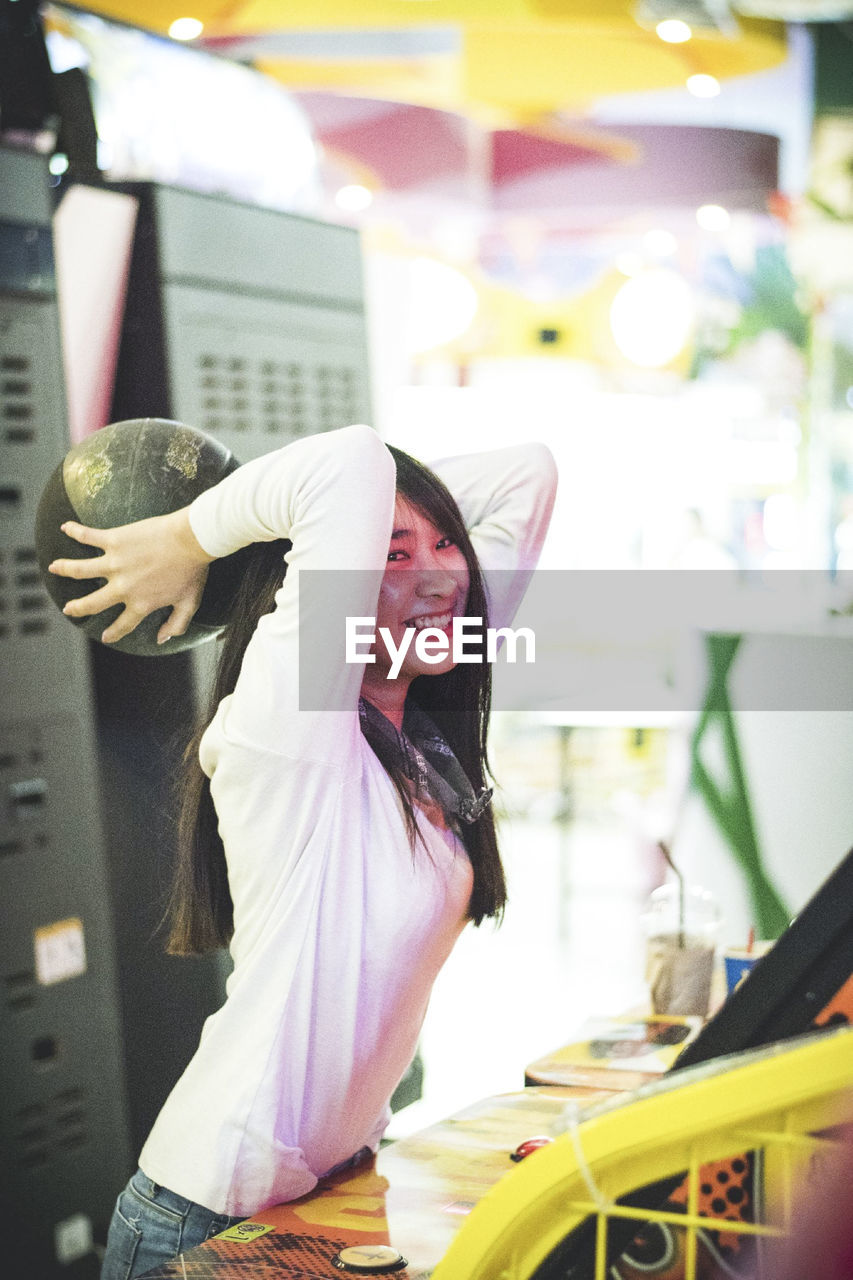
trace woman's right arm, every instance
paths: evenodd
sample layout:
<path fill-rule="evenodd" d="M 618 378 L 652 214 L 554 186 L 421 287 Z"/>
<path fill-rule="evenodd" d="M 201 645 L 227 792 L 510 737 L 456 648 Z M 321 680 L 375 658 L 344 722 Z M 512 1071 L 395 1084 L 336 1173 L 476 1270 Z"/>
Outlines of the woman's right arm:
<path fill-rule="evenodd" d="M 197 498 L 189 510 L 195 536 L 207 552 L 220 557 L 252 542 L 286 538 L 293 543 L 287 555 L 287 574 L 277 593 L 275 609 L 260 620 L 244 656 L 237 684 L 218 725 L 228 739 L 291 757 L 331 764 L 345 757 L 358 728 L 356 710 L 365 666 L 345 663 L 345 618 L 374 616 L 392 530 L 396 473 L 393 458 L 374 431 L 362 425 L 309 437 L 249 463 Z"/>
<path fill-rule="evenodd" d="M 277 595 L 275 611 L 261 619 L 246 652 L 237 686 L 229 702 L 223 727 L 228 736 L 248 744 L 325 761 L 335 754 L 335 724 L 341 732 L 340 717 L 330 713 L 356 710 L 364 666 L 344 663 L 344 623 L 346 616 L 373 616 L 386 561 L 392 526 L 396 475 L 392 455 L 371 428 L 358 425 L 309 437 L 247 463 L 197 498 L 185 511 L 192 540 L 207 562 L 255 542 L 287 538 L 294 544 L 287 557 L 287 575 Z"/>

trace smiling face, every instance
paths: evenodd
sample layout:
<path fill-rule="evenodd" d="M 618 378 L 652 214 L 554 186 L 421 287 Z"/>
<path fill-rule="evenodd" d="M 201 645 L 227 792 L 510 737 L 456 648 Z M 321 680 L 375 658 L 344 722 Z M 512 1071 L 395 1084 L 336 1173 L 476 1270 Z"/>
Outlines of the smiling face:
<path fill-rule="evenodd" d="M 469 573 L 464 554 L 455 542 L 439 529 L 416 507 L 398 494 L 395 505 L 394 523 L 387 563 L 377 605 L 376 620 L 376 663 L 365 670 L 385 680 L 391 663 L 391 658 L 379 633 L 380 626 L 388 629 L 396 647 L 400 645 L 407 627 L 417 632 L 429 627 L 442 631 L 450 641 L 453 617 L 464 616 L 469 586 Z M 425 663 L 416 655 L 413 637 L 397 678 L 409 682 L 417 676 L 443 674 L 455 666 L 450 653 L 439 663 Z"/>

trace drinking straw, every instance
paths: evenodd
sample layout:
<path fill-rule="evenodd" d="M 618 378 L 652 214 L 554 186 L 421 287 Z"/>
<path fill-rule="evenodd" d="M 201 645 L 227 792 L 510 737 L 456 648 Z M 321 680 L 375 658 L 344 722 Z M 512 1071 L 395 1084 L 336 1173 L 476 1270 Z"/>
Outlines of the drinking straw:
<path fill-rule="evenodd" d="M 683 874 L 675 863 L 667 844 L 663 841 L 658 841 L 658 847 L 665 860 L 676 876 L 678 884 L 678 949 L 684 949 L 686 944 L 686 934 L 685 917 L 686 913 L 685 902 L 685 883 Z"/>
<path fill-rule="evenodd" d="M 749 930 L 748 939 L 746 949 L 746 954 L 752 954 L 754 948 L 755 936 L 755 929 L 752 925 Z"/>

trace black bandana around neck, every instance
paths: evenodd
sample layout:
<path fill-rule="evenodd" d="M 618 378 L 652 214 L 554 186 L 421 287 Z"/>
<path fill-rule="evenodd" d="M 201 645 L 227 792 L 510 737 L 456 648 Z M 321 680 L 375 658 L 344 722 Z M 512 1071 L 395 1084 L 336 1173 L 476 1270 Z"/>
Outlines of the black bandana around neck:
<path fill-rule="evenodd" d="M 359 699 L 359 715 L 362 728 L 369 740 L 372 734 L 378 735 L 390 750 L 394 761 L 415 785 L 419 794 L 427 796 L 440 806 L 448 819 L 455 818 L 468 825 L 477 821 L 492 801 L 493 788 L 484 788 L 477 794 L 450 746 L 432 721 L 411 699 L 407 699 L 402 731 L 398 731 L 392 722 L 364 697 Z"/>

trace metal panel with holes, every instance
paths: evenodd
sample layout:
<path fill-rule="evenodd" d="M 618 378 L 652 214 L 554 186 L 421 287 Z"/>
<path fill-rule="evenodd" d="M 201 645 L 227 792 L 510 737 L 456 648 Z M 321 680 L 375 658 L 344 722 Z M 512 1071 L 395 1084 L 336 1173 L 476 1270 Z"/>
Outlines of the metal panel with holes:
<path fill-rule="evenodd" d="M 32 531 L 39 490 L 67 447 L 56 300 L 47 293 L 44 279 L 36 289 L 11 290 L 1 276 L 6 287 L 0 294 L 0 655 L 0 714 L 9 721 L 25 717 L 38 707 L 46 689 L 50 689 L 54 707 L 79 707 L 79 679 L 85 679 L 85 653 L 57 612 L 40 580 Z"/>
<path fill-rule="evenodd" d="M 191 286 L 174 285 L 165 292 L 166 336 L 180 335 L 180 358 L 169 362 L 174 403 L 181 405 L 181 417 L 223 440 L 241 461 L 268 452 L 303 436 L 370 419 L 363 316 L 346 311 L 251 296 L 230 298 L 227 313 L 210 323 L 210 293 Z"/>
<path fill-rule="evenodd" d="M 50 297 L 22 293 L 18 296 L 8 293 L 0 299 L 0 467 L 2 471 L 2 489 L 0 493 L 0 515 L 4 532 L 18 538 L 31 536 L 33 500 L 48 473 L 67 448 L 62 380 L 56 377 L 59 340 L 56 302 Z"/>
<path fill-rule="evenodd" d="M 162 415 L 181 419 L 222 439 L 242 462 L 303 436 L 371 419 L 366 325 L 359 239 L 354 230 L 208 196 L 145 185 L 131 187 L 140 204 L 127 311 L 116 384 L 114 418 Z"/>
<path fill-rule="evenodd" d="M 14 1213 L 16 1244 L 25 1246 L 20 1257 L 13 1251 L 13 1275 L 63 1276 L 63 1233 L 72 1221 L 85 1246 L 86 1222 L 93 1237 L 103 1239 L 117 1191 L 127 1174 L 130 1163 L 112 951 L 112 922 L 106 902 L 104 861 L 94 800 L 95 763 L 90 722 L 85 715 L 77 718 L 30 720 L 0 729 L 0 782 L 4 808 L 0 861 L 0 900 L 5 904 L 0 942 L 0 1075 L 2 1082 L 0 1129 L 4 1154 L 0 1198 Z"/>
<path fill-rule="evenodd" d="M 41 487 L 68 445 L 51 242 L 49 177 L 44 157 L 0 150 L 0 913 L 0 1210 L 14 1228 L 4 1260 L 4 1275 L 47 1278 L 98 1274 L 92 1239 L 103 1238 L 115 1197 L 130 1164 L 111 916 L 99 805 L 92 692 L 85 641 L 59 614 L 39 581 L 32 528 Z"/>

